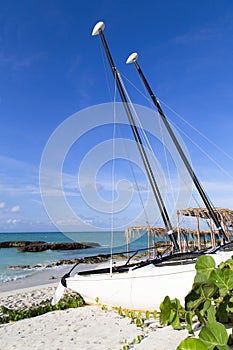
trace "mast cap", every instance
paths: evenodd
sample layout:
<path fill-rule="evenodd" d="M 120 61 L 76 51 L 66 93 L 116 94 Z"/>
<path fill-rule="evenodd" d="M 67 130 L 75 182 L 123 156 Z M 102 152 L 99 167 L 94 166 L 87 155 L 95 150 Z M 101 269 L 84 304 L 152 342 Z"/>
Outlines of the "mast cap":
<path fill-rule="evenodd" d="M 103 31 L 105 27 L 105 26 L 104 22 L 101 21 L 97 23 L 94 27 L 92 32 L 92 36 L 98 35 L 100 32 L 101 31 Z"/>
<path fill-rule="evenodd" d="M 131 54 L 128 58 L 126 62 L 126 64 L 132 63 L 136 61 L 137 61 L 138 56 L 139 55 L 135 52 Z"/>

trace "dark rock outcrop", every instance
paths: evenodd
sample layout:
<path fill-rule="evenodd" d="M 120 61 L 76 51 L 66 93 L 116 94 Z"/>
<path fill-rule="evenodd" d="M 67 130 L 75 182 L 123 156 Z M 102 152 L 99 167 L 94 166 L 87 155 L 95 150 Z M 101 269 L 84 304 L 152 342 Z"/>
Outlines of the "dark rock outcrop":
<path fill-rule="evenodd" d="M 100 255 L 88 257 L 80 258 L 68 259 L 64 259 L 46 264 L 42 265 L 43 264 L 31 265 L 24 265 L 8 266 L 8 268 L 13 269 L 19 270 L 26 269 L 45 268 L 50 268 L 55 266 L 66 265 L 81 263 L 90 264 L 99 263 L 107 261 L 110 257 L 110 254 L 102 255 L 101 253 Z M 123 254 L 116 254 L 118 255 L 113 255 L 113 258 L 119 260 L 125 260 L 126 256 Z"/>
<path fill-rule="evenodd" d="M 36 242 L 31 242 L 30 244 L 23 247 L 19 247 L 20 250 L 24 252 L 39 252 L 47 250 L 65 250 L 84 249 L 99 246 L 97 243 L 89 242 L 91 243 L 73 242 L 69 242 L 49 243 L 43 243 L 39 244 Z"/>
<path fill-rule="evenodd" d="M 25 252 L 39 252 L 47 250 L 66 250 L 83 249 L 100 246 L 99 245 L 98 243 L 90 242 L 62 242 L 50 243 L 42 241 L 8 241 L 6 242 L 0 242 L 0 248 L 10 248 L 15 247 L 19 249 L 20 251 Z"/>
<path fill-rule="evenodd" d="M 0 242 L 0 248 L 13 248 L 11 247 L 16 248 L 14 247 L 19 248 L 24 247 L 30 245 L 32 243 L 39 244 L 43 244 L 47 242 L 43 241 L 33 241 L 35 242 L 27 241 L 3 241 L 5 242 Z"/>

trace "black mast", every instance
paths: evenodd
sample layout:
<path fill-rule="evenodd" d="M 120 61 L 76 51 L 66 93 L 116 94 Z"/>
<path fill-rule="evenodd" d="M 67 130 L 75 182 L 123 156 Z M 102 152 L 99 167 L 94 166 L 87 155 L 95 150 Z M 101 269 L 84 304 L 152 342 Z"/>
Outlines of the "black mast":
<path fill-rule="evenodd" d="M 208 211 L 210 216 L 213 220 L 217 230 L 218 230 L 224 241 L 229 241 L 214 210 L 203 188 L 193 170 L 189 162 L 178 141 L 159 103 L 157 99 L 149 85 L 137 61 L 138 56 L 137 53 L 133 53 L 127 59 L 126 63 L 131 63 L 133 62 L 146 88 L 154 104 L 157 109 L 159 114 L 163 121 L 180 155 L 199 193 Z"/>
<path fill-rule="evenodd" d="M 135 124 L 133 116 L 130 109 L 120 80 L 118 74 L 116 67 L 114 64 L 113 60 L 103 33 L 104 27 L 104 22 L 100 22 L 96 24 L 93 30 L 92 35 L 100 35 L 101 40 L 107 57 L 115 80 L 117 85 L 118 90 L 120 94 L 123 104 L 125 110 L 136 142 L 146 170 L 147 174 L 149 180 L 156 200 L 163 220 L 168 234 L 170 239 L 173 244 L 175 252 L 179 250 L 179 246 L 176 240 L 174 232 L 166 209 L 161 195 L 158 186 L 156 182 L 144 148 L 142 142 L 140 135 Z"/>

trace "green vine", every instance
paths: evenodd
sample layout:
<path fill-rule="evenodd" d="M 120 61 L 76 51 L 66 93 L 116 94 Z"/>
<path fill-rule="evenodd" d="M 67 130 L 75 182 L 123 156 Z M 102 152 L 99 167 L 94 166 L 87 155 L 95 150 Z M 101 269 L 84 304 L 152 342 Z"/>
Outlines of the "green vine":
<path fill-rule="evenodd" d="M 124 344 L 121 350 L 128 350 L 132 348 L 135 344 L 141 343 L 144 338 L 146 337 L 145 326 L 145 321 L 150 319 L 152 316 L 155 320 L 157 316 L 157 311 L 155 310 L 152 314 L 148 311 L 144 312 L 146 313 L 138 312 L 134 311 L 124 310 L 120 307 L 121 308 L 117 308 L 118 314 L 122 317 L 127 317 L 131 319 L 131 323 L 134 323 L 137 327 L 141 328 L 142 333 L 137 336 L 137 337 L 130 341 L 126 340 L 125 339 Z"/>
<path fill-rule="evenodd" d="M 160 323 L 166 325 L 172 325 L 173 329 L 182 329 L 182 323 L 186 322 L 186 327 L 191 334 L 193 334 L 193 325 L 196 317 L 202 327 L 198 338 L 188 338 L 182 341 L 176 350 L 225 350 L 229 349 L 229 345 L 233 345 L 233 335 L 232 337 L 233 328 L 229 337 L 225 327 L 232 328 L 233 320 L 233 258 L 229 259 L 217 267 L 213 258 L 205 255 L 200 257 L 196 264 L 196 274 L 192 289 L 185 298 L 185 307 L 183 307 L 178 299 L 171 300 L 167 295 L 160 307 Z"/>
<path fill-rule="evenodd" d="M 51 305 L 51 301 L 46 301 L 41 304 L 41 305 L 27 309 L 20 310 L 14 309 L 10 309 L 6 307 L 2 306 L 1 309 L 2 316 L 0 316 L 0 324 L 2 324 L 16 321 L 41 315 L 51 311 L 68 309 L 69 308 L 75 308 L 80 307 L 84 305 L 84 301 L 79 294 L 73 294 L 71 295 L 66 295 L 55 305 Z"/>

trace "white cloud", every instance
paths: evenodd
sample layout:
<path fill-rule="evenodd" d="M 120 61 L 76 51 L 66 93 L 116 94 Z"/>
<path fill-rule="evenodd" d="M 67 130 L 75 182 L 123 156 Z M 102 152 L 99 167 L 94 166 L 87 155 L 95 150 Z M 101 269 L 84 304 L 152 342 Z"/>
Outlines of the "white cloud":
<path fill-rule="evenodd" d="M 20 207 L 21 206 L 17 205 L 11 208 L 11 212 L 15 212 L 13 213 L 18 212 L 20 211 Z"/>
<path fill-rule="evenodd" d="M 8 219 L 7 222 L 7 224 L 14 224 L 14 225 L 20 222 L 20 220 L 14 219 Z"/>
<path fill-rule="evenodd" d="M 5 206 L 5 202 L 0 202 L 0 209 L 3 209 Z"/>

